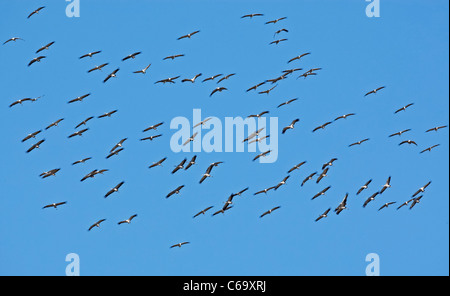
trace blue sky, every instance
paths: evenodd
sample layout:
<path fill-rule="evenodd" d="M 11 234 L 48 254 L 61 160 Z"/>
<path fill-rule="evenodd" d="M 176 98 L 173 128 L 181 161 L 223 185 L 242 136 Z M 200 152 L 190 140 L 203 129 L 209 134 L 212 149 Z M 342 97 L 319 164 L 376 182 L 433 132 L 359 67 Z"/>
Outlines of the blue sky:
<path fill-rule="evenodd" d="M 82 1 L 80 18 L 68 18 L 65 13 L 66 1 L 4 1 L 0 3 L 1 43 L 12 37 L 22 37 L 25 41 L 12 42 L 0 47 L 1 106 L 2 134 L 0 184 L 0 275 L 65 275 L 67 253 L 78 253 L 81 275 L 365 275 L 367 253 L 378 253 L 381 275 L 448 275 L 449 241 L 448 128 L 435 133 L 424 133 L 427 129 L 449 123 L 448 1 L 381 1 L 381 18 L 368 18 L 365 13 L 367 2 L 361 0 L 343 1 Z M 179 115 L 191 119 L 194 107 L 201 109 L 203 117 L 244 117 L 267 110 L 278 119 L 280 130 L 296 118 L 301 118 L 295 129 L 279 136 L 279 158 L 272 165 L 252 162 L 255 153 L 197 153 L 197 164 L 188 170 L 171 175 L 172 167 L 195 153 L 173 153 L 170 149 L 170 121 Z M 317 76 L 297 80 L 294 75 L 283 81 L 268 97 L 244 90 L 262 81 L 279 76 L 281 71 L 293 67 L 322 68 Z M 158 80 L 173 76 L 190 77 L 203 72 L 203 78 L 221 73 L 237 75 L 222 84 L 229 90 L 209 97 L 210 92 L 217 86 L 216 82 L 165 85 L 153 84 Z M 377 211 L 384 202 L 403 202 L 428 181 L 433 181 L 414 210 L 390 208 Z M 27 134 L 42 129 L 59 118 L 64 118 L 60 125 L 43 132 L 37 139 L 46 138 L 40 150 L 24 153 L 35 141 L 20 142 Z M 333 157 L 339 158 L 321 183 L 311 181 L 300 188 L 303 179 Z M 111 119 L 92 119 L 84 136 L 67 139 L 79 122 L 115 109 L 119 110 Z M 286 185 L 266 196 L 253 196 L 254 192 L 275 185 L 285 177 L 289 168 L 302 161 L 308 163 L 292 174 Z M 234 200 L 234 207 L 223 215 L 211 217 L 212 211 L 219 209 L 230 194 L 250 186 L 249 191 Z M 315 219 L 328 208 L 335 208 L 349 192 L 348 210 L 315 223 Z M 138 139 L 156 133 L 141 133 L 144 128 L 161 121 L 166 123 L 157 130 L 164 136 L 152 142 L 142 142 Z M 365 199 L 382 187 L 389 175 L 393 186 L 366 208 L 362 208 Z M 356 116 L 332 124 L 322 131 L 312 134 L 312 128 L 352 111 Z M 56 44 L 42 52 L 47 58 L 27 68 L 36 50 L 53 40 Z M 209 164 L 216 161 L 224 161 L 203 184 L 197 183 Z M 110 149 L 122 138 L 128 138 L 120 155 L 105 160 Z M 105 174 L 83 182 L 78 181 L 92 169 L 110 169 Z M 283 27 L 290 31 L 279 35 L 289 41 L 270 46 L 275 31 Z M 8 108 L 14 100 L 42 95 L 38 101 Z M 38 174 L 56 168 L 62 168 L 56 176 L 41 180 Z M 126 181 L 120 191 L 105 199 L 104 194 L 121 181 Z M 180 195 L 165 199 L 166 194 L 181 184 L 186 186 Z M 357 197 L 355 192 L 369 179 L 374 179 L 369 189 Z M 83 103 L 66 104 L 72 99 L 86 93 L 92 93 Z M 42 209 L 43 205 L 62 201 L 69 203 L 57 209 Z M 118 77 L 103 84 L 103 78 L 118 66 Z M 311 197 L 327 186 L 332 186 L 327 195 L 312 201 Z M 209 206 L 215 206 L 207 215 L 192 219 L 192 215 Z M 176 40 L 180 36 L 196 30 L 202 31 L 190 40 Z M 91 67 L 108 62 L 103 72 L 86 73 Z M 148 169 L 149 165 L 164 157 L 168 158 L 163 167 Z M 408 128 L 412 131 L 399 138 L 388 138 L 390 134 Z M 83 54 L 98 50 L 103 52 L 91 59 L 77 59 Z M 122 62 L 122 57 L 137 51 L 143 51 L 136 59 Z M 300 100 L 277 110 L 278 104 L 296 96 Z M 371 138 L 363 146 L 348 148 L 349 144 L 364 138 Z M 383 85 L 387 88 L 374 95 L 363 97 L 366 92 Z M 139 215 L 130 225 L 116 225 L 133 214 Z M 86 230 L 100 218 L 106 218 L 100 229 Z M 28 14 L 42 4 L 47 8 L 27 20 Z M 289 59 L 305 52 L 312 54 L 288 65 Z M 161 59 L 172 54 L 186 54 L 181 58 L 169 62 Z M 247 13 L 264 13 L 262 18 L 240 19 Z M 74 166 L 70 163 L 85 157 L 93 157 L 85 164 Z M 260 214 L 276 206 L 282 207 L 260 220 Z M 415 140 L 419 147 L 397 144 L 407 139 Z M 429 153 L 418 154 L 421 150 L 435 144 L 441 145 Z M 279 17 L 288 17 L 273 26 L 263 23 Z M 172 250 L 169 245 L 188 240 L 189 244 Z M 150 63 L 147 75 L 132 74 Z M 394 115 L 394 110 L 414 102 L 411 108 Z"/>

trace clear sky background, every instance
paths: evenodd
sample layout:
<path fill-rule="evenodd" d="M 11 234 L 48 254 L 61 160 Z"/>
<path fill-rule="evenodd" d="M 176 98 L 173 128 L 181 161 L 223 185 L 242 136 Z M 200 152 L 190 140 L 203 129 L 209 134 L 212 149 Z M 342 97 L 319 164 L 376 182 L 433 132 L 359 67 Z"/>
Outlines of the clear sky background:
<path fill-rule="evenodd" d="M 2 125 L 0 187 L 0 275 L 65 275 L 67 253 L 78 253 L 82 275 L 365 275 L 367 253 L 377 253 L 380 257 L 381 275 L 449 275 L 449 237 L 448 128 L 435 133 L 424 133 L 427 129 L 449 123 L 449 78 L 448 1 L 381 1 L 381 18 L 368 18 L 365 13 L 367 2 L 362 0 L 256 1 L 81 1 L 81 18 L 68 18 L 64 12 L 68 1 L 0 1 L 0 42 L 15 36 L 25 40 L 0 46 L 0 116 Z M 279 131 L 297 117 L 301 119 L 294 129 L 279 137 L 279 158 L 274 164 L 261 164 L 252 160 L 256 153 L 198 153 L 197 164 L 188 170 L 171 175 L 172 167 L 195 153 L 173 153 L 170 149 L 170 121 L 177 116 L 192 118 L 193 108 L 201 108 L 203 117 L 247 116 L 269 109 L 269 116 L 279 117 Z M 244 91 L 259 82 L 280 76 L 282 70 L 296 67 L 309 68 L 322 67 L 317 76 L 296 80 L 296 74 L 280 82 L 269 96 Z M 229 90 L 209 97 L 217 82 L 163 85 L 153 83 L 173 75 L 188 79 L 201 72 L 204 78 L 217 74 L 237 74 L 222 84 Z M 38 140 L 21 141 L 27 134 L 42 129 L 59 118 L 64 118 L 60 125 L 43 132 L 36 139 L 47 139 L 40 149 L 28 154 L 24 152 Z M 301 181 L 333 157 L 339 158 L 319 185 L 312 181 L 301 187 Z M 112 118 L 91 120 L 83 137 L 66 138 L 80 121 L 117 109 Z M 284 178 L 291 167 L 302 161 L 308 164 L 293 173 L 285 186 L 264 196 L 252 196 L 257 191 L 275 185 Z M 396 208 L 428 181 L 432 181 L 420 203 L 413 210 Z M 231 194 L 249 186 L 249 191 L 234 200 L 234 207 L 223 215 L 211 216 Z M 338 216 L 334 214 L 316 223 L 315 219 L 328 208 L 336 208 L 348 191 L 348 209 Z M 164 136 L 152 142 L 140 142 L 140 138 L 157 133 L 142 133 L 142 129 L 161 121 L 166 123 L 157 130 Z M 381 188 L 388 176 L 392 176 L 392 186 L 366 208 L 361 207 L 367 197 Z M 36 50 L 53 40 L 56 44 L 41 53 L 48 58 L 27 68 Z M 311 129 L 351 111 L 358 115 L 335 123 L 314 134 Z M 209 164 L 215 161 L 224 161 L 203 184 L 197 183 Z M 105 160 L 110 149 L 125 136 L 124 152 Z M 106 173 L 84 182 L 79 180 L 92 169 L 110 169 Z M 14 100 L 42 95 L 38 101 L 8 108 Z M 282 28 L 290 30 L 278 36 L 289 41 L 270 46 L 275 31 Z M 121 181 L 126 181 L 120 191 L 105 199 L 104 193 Z M 62 168 L 56 176 L 42 180 L 38 174 L 56 168 Z M 89 92 L 91 96 L 81 103 L 67 104 L 69 100 Z M 356 192 L 368 179 L 374 179 L 369 189 L 357 197 Z M 326 196 L 311 200 L 312 196 L 329 185 L 333 186 Z M 62 201 L 68 203 L 57 209 L 42 209 L 43 205 Z M 209 206 L 215 206 L 207 215 L 193 219 L 192 215 Z M 181 194 L 165 199 L 166 193 L 184 184 Z M 164 157 L 168 158 L 163 167 L 148 169 L 149 165 Z M 103 79 L 118 66 L 118 77 L 103 84 Z M 103 52 L 91 59 L 77 59 L 83 54 L 98 50 Z M 102 72 L 85 73 L 89 68 L 108 62 Z M 122 62 L 122 57 L 137 51 L 143 51 L 136 59 Z M 202 31 L 191 39 L 177 40 L 180 36 L 196 30 Z M 277 109 L 278 104 L 295 97 L 300 99 L 289 106 Z M 371 138 L 365 145 L 349 148 L 349 144 L 364 138 Z M 312 54 L 288 65 L 287 60 L 305 52 Z M 366 92 L 383 85 L 387 88 L 374 95 L 363 97 Z M 116 225 L 133 214 L 139 215 L 130 225 Z M 101 218 L 107 219 L 100 227 L 88 232 L 89 226 Z M 412 131 L 400 137 L 388 138 L 390 134 L 408 128 Z M 146 75 L 132 74 L 149 63 L 153 63 Z M 264 13 L 262 18 L 240 19 L 246 13 Z M 186 54 L 173 62 L 161 60 L 171 54 Z M 406 111 L 394 115 L 394 111 L 410 102 L 415 104 Z M 378 212 L 380 205 L 396 200 L 397 205 Z M 91 161 L 74 167 L 70 163 L 91 156 Z M 397 145 L 405 139 L 415 140 L 419 146 Z M 43 4 L 46 9 L 28 19 L 28 14 Z M 418 153 L 433 144 L 442 144 L 430 153 Z M 280 209 L 261 219 L 261 213 L 276 206 Z M 169 249 L 171 245 L 183 241 L 191 242 L 181 248 Z M 264 22 L 281 17 L 288 17 L 273 26 Z"/>

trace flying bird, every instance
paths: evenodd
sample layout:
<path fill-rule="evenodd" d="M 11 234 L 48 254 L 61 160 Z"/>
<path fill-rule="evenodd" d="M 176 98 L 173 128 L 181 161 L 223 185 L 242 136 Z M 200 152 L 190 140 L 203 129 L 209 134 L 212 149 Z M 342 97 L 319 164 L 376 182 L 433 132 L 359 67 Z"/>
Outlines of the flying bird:
<path fill-rule="evenodd" d="M 183 242 L 181 243 L 180 243 L 170 246 L 170 248 L 179 247 L 183 246 L 181 245 L 189 244 L 189 242 Z"/>
<path fill-rule="evenodd" d="M 286 41 L 289 39 L 284 38 L 282 39 L 280 39 L 270 42 L 269 45 L 274 44 L 278 45 L 280 42 Z"/>
<path fill-rule="evenodd" d="M 349 147 L 356 146 L 356 145 L 360 145 L 365 142 L 370 140 L 371 139 L 367 138 L 365 139 L 364 139 L 360 141 L 350 144 Z"/>
<path fill-rule="evenodd" d="M 306 79 L 307 77 L 312 75 L 313 76 L 317 75 L 317 73 L 311 72 L 306 72 L 297 77 L 298 80 L 300 77 L 304 77 Z"/>
<path fill-rule="evenodd" d="M 371 179 L 365 183 L 366 184 L 361 187 L 360 188 L 357 193 L 356 195 L 358 195 L 363 191 L 367 189 L 368 189 L 369 184 L 372 182 L 372 179 Z"/>
<path fill-rule="evenodd" d="M 144 68 L 140 70 L 132 72 L 136 74 L 139 73 L 146 74 L 146 73 L 148 69 L 151 65 L 152 64 L 149 64 Z"/>
<path fill-rule="evenodd" d="M 207 122 L 213 118 L 210 117 L 208 118 L 207 118 L 193 126 L 193 129 L 201 125 L 202 126 Z"/>
<path fill-rule="evenodd" d="M 326 178 L 329 169 L 327 166 L 319 176 L 316 181 L 317 185 L 325 176 Z"/>
<path fill-rule="evenodd" d="M 91 116 L 87 118 L 76 126 L 75 129 L 76 129 L 83 125 L 86 125 L 88 121 L 92 120 L 92 119 L 95 117 Z"/>
<path fill-rule="evenodd" d="M 164 157 L 164 158 L 158 161 L 159 162 L 154 162 L 153 164 L 148 167 L 151 168 L 158 166 L 162 166 L 162 164 L 167 158 L 168 157 Z"/>
<path fill-rule="evenodd" d="M 286 79 L 288 77 L 289 73 L 284 73 L 284 74 L 275 78 L 266 80 L 266 82 L 271 82 L 271 84 L 274 84 L 281 80 Z"/>
<path fill-rule="evenodd" d="M 349 194 L 347 193 L 344 198 L 338 206 L 339 207 L 336 207 L 334 211 L 335 211 L 338 216 L 344 209 L 347 209 L 346 204 L 347 206 L 347 201 Z"/>
<path fill-rule="evenodd" d="M 187 160 L 185 157 L 175 168 L 171 173 L 174 174 L 179 170 L 182 169 L 184 169 L 184 164 L 185 164 Z"/>
<path fill-rule="evenodd" d="M 98 221 L 89 227 L 88 231 L 89 231 L 95 227 L 96 227 L 100 228 L 100 224 L 105 221 L 106 221 L 106 219 L 102 219 Z"/>
<path fill-rule="evenodd" d="M 389 176 L 385 184 L 384 186 L 383 184 L 383 186 L 379 193 L 381 195 L 386 189 L 391 188 L 391 176 Z"/>
<path fill-rule="evenodd" d="M 88 57 L 91 58 L 95 55 L 101 53 L 101 51 L 94 51 L 96 52 L 91 52 L 83 55 L 78 58 L 81 59 Z"/>
<path fill-rule="evenodd" d="M 283 185 L 285 185 L 287 180 L 291 177 L 289 175 L 287 176 L 280 182 L 276 185 L 274 189 L 275 191 L 280 187 Z"/>
<path fill-rule="evenodd" d="M 181 76 L 177 76 L 175 77 L 171 77 L 157 81 L 156 83 L 155 81 L 155 84 L 160 83 L 167 84 L 165 83 L 170 83 L 174 84 L 175 82 L 174 80 L 178 79 Z"/>
<path fill-rule="evenodd" d="M 36 136 L 37 135 L 43 131 L 41 130 L 39 130 L 37 131 L 27 135 L 21 142 L 24 142 L 32 138 L 34 139 Z"/>
<path fill-rule="evenodd" d="M 439 130 L 447 127 L 447 125 L 443 125 L 445 126 L 438 126 L 427 130 L 426 132 L 436 131 L 437 132 Z"/>
<path fill-rule="evenodd" d="M 290 125 L 287 126 L 283 128 L 282 133 L 283 135 L 287 130 L 291 129 L 294 129 L 294 125 L 301 120 L 297 118 L 298 119 L 293 120 Z"/>
<path fill-rule="evenodd" d="M 383 87 L 380 87 L 366 93 L 365 96 L 367 96 L 371 94 L 375 94 L 380 90 L 385 88 L 385 86 L 381 86 Z"/>
<path fill-rule="evenodd" d="M 158 130 L 156 129 L 164 123 L 165 122 L 162 122 L 155 124 L 143 130 L 143 132 L 146 132 L 150 130 Z"/>
<path fill-rule="evenodd" d="M 183 78 L 182 83 L 185 82 L 189 82 L 194 83 L 197 78 L 203 75 L 201 74 L 203 73 L 200 73 L 196 75 L 191 79 L 184 79 Z"/>
<path fill-rule="evenodd" d="M 255 139 L 248 142 L 249 145 L 253 143 L 258 142 L 258 143 L 263 142 L 261 141 L 270 137 L 270 135 L 265 135 L 267 136 L 259 137 L 257 136 Z"/>
<path fill-rule="evenodd" d="M 104 197 L 106 198 L 110 195 L 115 192 L 118 192 L 120 187 L 124 184 L 124 181 L 122 181 L 113 188 L 106 193 Z"/>
<path fill-rule="evenodd" d="M 269 111 L 264 111 L 258 114 L 253 114 L 248 116 L 247 118 L 259 118 L 263 116 L 264 115 L 269 113 Z"/>
<path fill-rule="evenodd" d="M 336 121 L 340 119 L 345 119 L 351 116 L 357 115 L 354 113 L 348 113 L 350 114 L 346 114 L 338 117 L 333 121 Z"/>
<path fill-rule="evenodd" d="M 246 188 L 242 190 L 237 193 L 231 194 L 234 196 L 240 196 L 250 188 L 248 187 L 246 187 Z"/>
<path fill-rule="evenodd" d="M 418 204 L 423 196 L 424 195 L 422 195 L 418 197 L 413 199 L 411 205 L 409 209 L 411 210 L 416 204 Z"/>
<path fill-rule="evenodd" d="M 39 149 L 41 144 L 46 141 L 45 140 L 45 139 L 39 141 L 38 142 L 29 148 L 26 152 L 29 153 L 35 149 Z"/>
<path fill-rule="evenodd" d="M 107 169 L 104 169 L 100 170 L 96 170 L 96 173 L 94 174 L 102 174 L 107 171 L 109 170 Z"/>
<path fill-rule="evenodd" d="M 192 217 L 195 218 L 199 216 L 199 215 L 203 215 L 209 210 L 214 207 L 212 206 L 210 206 L 205 209 L 199 212 Z"/>
<path fill-rule="evenodd" d="M 14 42 L 18 40 L 23 40 L 22 38 L 18 37 L 13 37 L 9 39 L 4 42 L 3 45 L 4 45 L 10 42 Z"/>
<path fill-rule="evenodd" d="M 106 83 L 110 78 L 115 77 L 113 78 L 117 77 L 116 74 L 120 69 L 121 68 L 118 68 L 116 69 L 106 77 L 103 81 L 103 83 Z"/>
<path fill-rule="evenodd" d="M 71 138 L 77 136 L 82 136 L 83 134 L 84 133 L 90 129 L 88 128 L 84 128 L 86 129 L 83 129 L 79 131 L 75 132 L 68 136 L 68 138 Z"/>
<path fill-rule="evenodd" d="M 106 155 L 106 159 L 108 159 L 115 155 L 118 155 L 122 150 L 123 152 L 124 148 L 120 148 L 120 149 L 115 150 L 111 152 L 110 153 L 107 157 Z"/>
<path fill-rule="evenodd" d="M 416 192 L 412 195 L 412 197 L 416 197 L 418 194 L 423 193 L 424 193 L 426 188 L 433 182 L 429 181 L 427 184 L 422 187 Z"/>
<path fill-rule="evenodd" d="M 62 119 L 59 119 L 56 121 L 52 123 L 48 126 L 44 129 L 47 130 L 52 127 L 57 126 L 58 126 L 59 123 L 64 120 L 64 118 L 60 118 Z"/>
<path fill-rule="evenodd" d="M 276 85 L 271 88 L 264 91 L 261 91 L 257 93 L 259 94 L 265 94 L 269 95 L 271 91 L 277 87 L 277 85 Z"/>
<path fill-rule="evenodd" d="M 186 38 L 190 39 L 192 36 L 200 32 L 198 29 L 197 31 L 195 31 L 191 33 L 184 35 L 178 38 L 177 40 L 180 40 Z"/>
<path fill-rule="evenodd" d="M 57 209 L 58 206 L 66 204 L 68 202 L 60 202 L 58 203 L 54 203 L 46 205 L 41 209 L 44 209 L 49 208 L 53 208 Z"/>
<path fill-rule="evenodd" d="M 313 173 L 307 177 L 302 181 L 301 187 L 303 187 L 306 182 L 313 179 L 314 176 L 317 175 L 317 172 L 315 172 Z"/>
<path fill-rule="evenodd" d="M 167 60 L 169 59 L 174 60 L 176 58 L 186 56 L 183 54 L 177 54 L 175 55 L 168 56 L 164 58 L 163 59 L 163 60 Z"/>
<path fill-rule="evenodd" d="M 258 84 L 253 86 L 246 90 L 246 92 L 248 92 L 252 90 L 255 90 L 266 83 L 265 81 L 263 82 L 262 82 Z"/>
<path fill-rule="evenodd" d="M 174 190 L 169 193 L 166 197 L 167 198 L 168 198 L 174 194 L 179 194 L 181 190 L 185 185 L 182 185 L 178 187 Z"/>
<path fill-rule="evenodd" d="M 288 61 L 288 64 L 296 60 L 299 60 L 303 57 L 312 53 L 309 52 L 307 53 L 305 53 L 300 55 L 293 58 Z"/>
<path fill-rule="evenodd" d="M 282 17 L 280 18 L 266 22 L 265 24 L 275 24 L 280 21 L 285 19 L 288 17 Z"/>
<path fill-rule="evenodd" d="M 416 198 L 413 198 L 409 200 L 400 205 L 397 209 L 398 210 L 403 207 L 406 206 Z"/>
<path fill-rule="evenodd" d="M 275 32 L 273 37 L 274 37 L 279 34 L 283 32 L 284 32 L 288 33 L 289 31 L 287 29 L 283 28 L 279 30 L 278 30 Z"/>
<path fill-rule="evenodd" d="M 96 169 L 92 171 L 83 177 L 80 181 L 81 182 L 82 182 L 89 178 L 93 178 L 98 174 L 102 174 L 107 171 L 108 171 L 107 169 L 103 169 L 99 171 L 99 170 Z"/>
<path fill-rule="evenodd" d="M 435 144 L 437 145 L 434 145 L 425 149 L 420 152 L 421 153 L 427 152 L 428 151 L 429 152 L 433 149 L 441 145 L 439 144 Z"/>
<path fill-rule="evenodd" d="M 223 87 L 218 87 L 216 88 L 211 92 L 210 97 L 217 92 L 221 92 L 225 90 L 227 90 L 227 88 Z"/>
<path fill-rule="evenodd" d="M 118 225 L 124 224 L 127 223 L 125 224 L 130 224 L 132 220 L 136 217 L 137 217 L 137 214 L 132 215 L 130 218 L 129 218 L 126 220 L 125 220 L 118 222 Z"/>
<path fill-rule="evenodd" d="M 157 138 L 162 136 L 162 134 L 158 134 L 158 135 L 151 136 L 140 139 L 140 141 L 148 140 L 153 141 L 153 139 Z"/>
<path fill-rule="evenodd" d="M 36 54 L 44 50 L 49 50 L 47 49 L 51 48 L 49 47 L 55 43 L 54 41 L 52 42 L 51 42 L 44 46 L 40 48 L 36 51 Z"/>
<path fill-rule="evenodd" d="M 380 207 L 378 211 L 383 210 L 381 209 L 388 208 L 390 205 L 395 204 L 397 203 L 395 202 L 389 202 L 387 203 L 386 203 Z"/>
<path fill-rule="evenodd" d="M 265 157 L 272 152 L 272 150 L 268 150 L 256 156 L 256 157 L 252 160 L 255 161 L 261 157 Z"/>
<path fill-rule="evenodd" d="M 302 68 L 292 68 L 294 69 L 283 70 L 282 72 L 288 75 L 289 75 L 297 71 L 300 71 L 304 69 Z"/>
<path fill-rule="evenodd" d="M 328 210 L 327 210 L 314 221 L 317 222 L 322 219 L 327 217 L 329 216 L 327 216 L 331 209 L 330 207 Z"/>
<path fill-rule="evenodd" d="M 118 143 L 114 145 L 112 149 L 110 150 L 110 154 L 111 153 L 117 149 L 118 148 L 123 147 L 123 143 L 128 139 L 126 138 L 122 138 L 124 139 L 121 139 Z"/>
<path fill-rule="evenodd" d="M 101 69 L 109 64 L 110 63 L 106 63 L 102 64 L 100 66 L 96 66 L 93 68 L 92 68 L 86 72 L 90 73 L 97 70 L 103 70 Z"/>
<path fill-rule="evenodd" d="M 404 111 L 409 107 L 415 104 L 413 103 L 409 103 L 411 104 L 408 104 L 405 106 L 395 111 L 394 114 L 396 114 L 402 111 Z"/>
<path fill-rule="evenodd" d="M 377 192 L 372 195 L 364 202 L 363 207 L 365 208 L 371 201 L 375 200 L 376 196 L 380 194 L 380 192 Z"/>
<path fill-rule="evenodd" d="M 86 158 L 76 161 L 73 163 L 71 164 L 74 165 L 80 164 L 84 163 L 89 160 L 93 158 L 89 157 L 87 158 Z"/>
<path fill-rule="evenodd" d="M 263 213 L 260 217 L 261 218 L 267 215 L 272 213 L 274 211 L 280 208 L 280 206 L 277 206 Z"/>
<path fill-rule="evenodd" d="M 202 177 L 199 182 L 200 184 L 203 183 L 203 182 L 206 178 L 211 177 L 211 172 L 215 165 L 214 164 L 210 164 L 212 165 L 208 166 L 207 170 L 205 172 L 202 176 Z"/>
<path fill-rule="evenodd" d="M 244 189 L 237 193 L 231 193 L 227 200 L 224 204 L 223 209 L 227 208 L 229 206 L 233 203 L 232 201 L 235 196 L 241 196 L 241 194 L 249 189 L 248 187 Z"/>
<path fill-rule="evenodd" d="M 306 72 L 304 72 L 310 74 L 316 71 L 322 70 L 322 68 L 312 68 L 310 69 Z"/>
<path fill-rule="evenodd" d="M 115 110 L 108 112 L 103 114 L 103 115 L 98 116 L 98 118 L 103 118 L 110 117 L 118 111 L 119 110 Z"/>
<path fill-rule="evenodd" d="M 313 200 L 317 198 L 318 197 L 325 195 L 327 191 L 332 187 L 330 186 L 327 187 L 321 191 L 317 193 L 317 194 L 313 196 L 311 200 Z"/>
<path fill-rule="evenodd" d="M 400 146 L 404 144 L 412 144 L 417 146 L 417 143 L 415 141 L 411 140 L 404 140 L 406 141 L 402 141 L 399 145 Z"/>
<path fill-rule="evenodd" d="M 188 170 L 192 165 L 196 164 L 196 161 L 197 155 L 194 155 L 185 168 L 185 170 Z"/>
<path fill-rule="evenodd" d="M 47 178 L 51 176 L 55 176 L 58 171 L 59 173 L 60 169 L 60 168 L 56 169 L 53 169 L 49 171 L 41 173 L 39 176 L 43 179 Z"/>
<path fill-rule="evenodd" d="M 202 83 L 204 82 L 211 81 L 212 81 L 216 78 L 221 76 L 224 74 L 218 74 L 214 75 L 203 80 Z"/>
<path fill-rule="evenodd" d="M 71 104 L 70 103 L 78 102 L 82 102 L 84 98 L 85 98 L 91 95 L 91 93 L 90 93 L 83 95 L 71 100 L 67 103 Z"/>
<path fill-rule="evenodd" d="M 136 56 L 142 53 L 140 52 L 136 52 L 134 53 L 129 55 L 123 58 L 122 61 L 125 61 L 131 58 L 131 59 L 135 59 Z"/>
<path fill-rule="evenodd" d="M 195 138 L 198 134 L 198 132 L 195 132 L 192 136 L 187 139 L 183 144 L 183 146 L 185 146 L 189 143 L 194 141 Z"/>
<path fill-rule="evenodd" d="M 233 202 L 232 201 L 235 195 L 231 194 L 228 198 L 227 201 L 224 202 L 224 206 L 222 208 L 224 211 L 228 209 L 226 208 L 229 208 L 232 203 L 233 205 Z"/>
<path fill-rule="evenodd" d="M 235 73 L 231 73 L 233 74 L 229 74 L 223 77 L 219 80 L 218 80 L 217 84 L 221 83 L 222 81 L 227 80 L 231 77 L 237 74 Z"/>
<path fill-rule="evenodd" d="M 277 108 L 279 108 L 285 105 L 287 105 L 299 99 L 297 98 L 293 98 L 295 99 L 291 99 L 285 102 L 280 104 L 280 105 L 277 106 Z"/>
<path fill-rule="evenodd" d="M 39 56 L 35 58 L 34 58 L 28 63 L 28 67 L 35 63 L 35 62 L 39 62 L 43 59 L 47 57 L 45 56 Z"/>
<path fill-rule="evenodd" d="M 324 128 L 333 122 L 327 122 L 323 124 L 315 128 L 314 128 L 312 132 L 317 132 L 315 131 L 322 129 L 326 129 Z"/>
<path fill-rule="evenodd" d="M 258 136 L 259 136 L 260 132 L 265 129 L 263 128 L 265 127 L 261 128 L 251 134 L 246 138 L 242 141 L 243 143 L 250 140 L 255 137 Z"/>
<path fill-rule="evenodd" d="M 371 94 L 376 94 L 376 93 L 386 87 L 384 86 L 380 86 L 382 87 L 379 87 L 375 89 L 370 91 L 364 95 L 365 97 Z"/>
<path fill-rule="evenodd" d="M 24 102 L 29 101 L 33 101 L 33 99 L 29 98 L 23 98 L 25 99 L 20 99 L 14 102 L 9 105 L 10 108 L 14 106 L 20 104 L 21 106 Z"/>
<path fill-rule="evenodd" d="M 394 133 L 390 135 L 389 136 L 389 137 L 400 136 L 404 133 L 405 133 L 411 130 L 412 129 L 407 129 Z"/>
<path fill-rule="evenodd" d="M 43 7 L 40 7 L 35 10 L 29 14 L 27 18 L 29 19 L 29 18 L 35 14 L 38 14 L 41 10 L 45 8 L 45 6 L 41 6 Z"/>
<path fill-rule="evenodd" d="M 263 16 L 263 14 L 259 13 L 255 13 L 251 14 L 247 14 L 241 17 L 242 18 L 250 18 L 250 19 L 257 16 Z"/>
<path fill-rule="evenodd" d="M 261 190 L 253 194 L 255 195 L 255 196 L 263 193 L 266 194 L 268 194 L 266 193 L 273 189 L 275 189 L 275 186 L 271 186 L 271 187 Z"/>
<path fill-rule="evenodd" d="M 212 216 L 214 216 L 220 213 L 224 214 L 225 212 L 226 211 L 232 208 L 234 206 L 230 206 L 226 205 L 228 206 L 224 207 L 221 209 L 213 213 Z"/>
<path fill-rule="evenodd" d="M 304 161 L 300 163 L 291 168 L 288 172 L 288 174 L 289 174 L 295 170 L 296 170 L 298 169 L 306 163 L 306 161 Z"/>
<path fill-rule="evenodd" d="M 324 164 L 323 164 L 322 169 L 323 171 L 326 167 L 331 166 L 332 166 L 334 162 L 338 160 L 337 158 L 332 158 L 330 161 Z"/>

